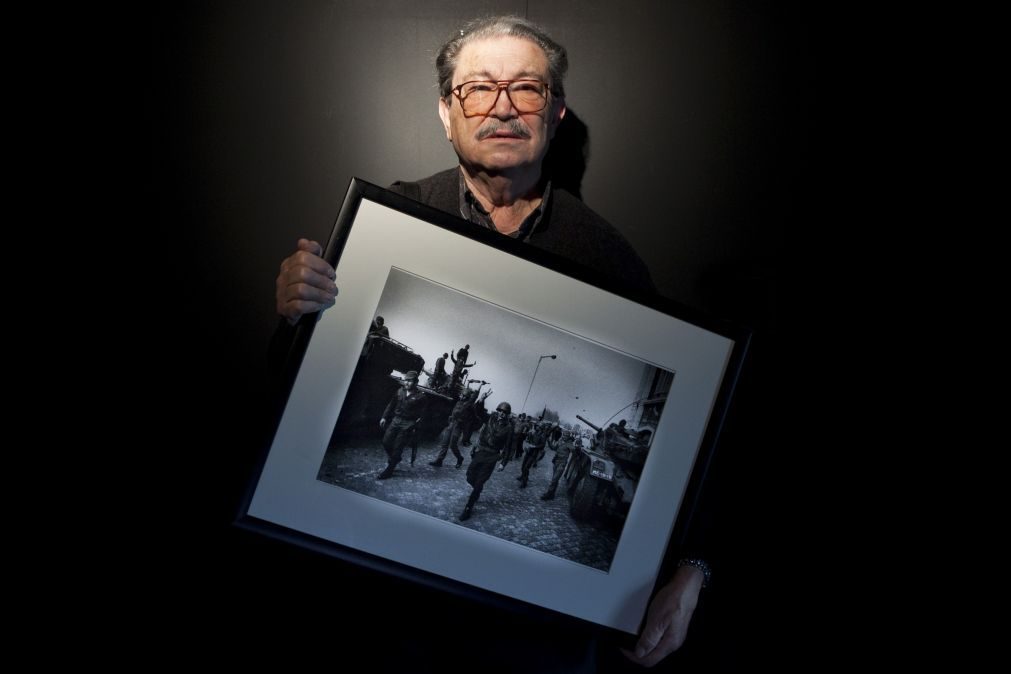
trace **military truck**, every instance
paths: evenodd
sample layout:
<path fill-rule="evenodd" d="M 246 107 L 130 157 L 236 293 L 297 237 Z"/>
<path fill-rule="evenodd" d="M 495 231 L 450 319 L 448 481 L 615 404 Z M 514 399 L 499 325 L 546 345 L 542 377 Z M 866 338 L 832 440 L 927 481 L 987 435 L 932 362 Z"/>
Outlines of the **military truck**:
<path fill-rule="evenodd" d="M 570 503 L 570 514 L 577 519 L 586 519 L 601 515 L 623 519 L 627 516 L 648 452 L 654 429 L 648 426 L 640 427 L 632 436 L 615 425 L 603 429 L 577 414 L 577 417 L 597 433 L 592 437 L 589 447 L 576 447 L 572 454 L 568 492 Z"/>
<path fill-rule="evenodd" d="M 339 434 L 347 432 L 378 432 L 378 422 L 386 406 L 402 383 L 403 373 L 413 370 L 421 375 L 425 363 L 424 358 L 405 344 L 385 336 L 370 334 L 366 339 L 332 438 L 332 442 Z M 422 423 L 418 428 L 419 438 L 426 439 L 433 437 L 444 427 L 455 398 L 422 386 L 418 387 L 428 395 L 428 407 Z"/>

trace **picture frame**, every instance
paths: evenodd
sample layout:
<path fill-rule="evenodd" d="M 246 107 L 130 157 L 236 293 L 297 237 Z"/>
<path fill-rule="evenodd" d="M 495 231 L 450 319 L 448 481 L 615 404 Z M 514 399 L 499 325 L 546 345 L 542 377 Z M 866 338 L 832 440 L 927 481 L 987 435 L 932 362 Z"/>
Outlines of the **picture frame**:
<path fill-rule="evenodd" d="M 274 434 L 265 447 L 236 522 L 238 526 L 422 584 L 623 635 L 638 634 L 652 595 L 688 527 L 748 346 L 751 331 L 710 318 L 659 296 L 626 287 L 585 267 L 355 178 L 351 182 L 323 255 L 336 271 L 336 306 L 300 320 L 284 365 Z M 471 477 L 497 435 L 489 430 L 507 426 L 511 433 L 466 520 L 460 518 L 474 490 Z M 397 397 L 411 369 L 420 375 L 414 391 L 425 410 L 402 420 Z M 486 402 L 483 413 L 466 393 L 473 390 Z M 509 420 L 497 411 L 504 401 L 511 405 Z M 375 330 L 378 315 L 385 316 L 385 330 Z M 443 374 L 433 364 L 445 354 Z M 400 446 L 400 461 L 387 473 Z"/>

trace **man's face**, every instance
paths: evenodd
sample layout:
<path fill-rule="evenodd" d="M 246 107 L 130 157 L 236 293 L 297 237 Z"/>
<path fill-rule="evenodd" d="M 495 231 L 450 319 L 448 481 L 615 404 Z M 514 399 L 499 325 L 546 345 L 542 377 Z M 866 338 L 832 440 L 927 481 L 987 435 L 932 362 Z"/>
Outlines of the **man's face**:
<path fill-rule="evenodd" d="M 454 95 L 439 101 L 439 110 L 447 135 L 462 163 L 477 170 L 494 173 L 518 169 L 538 169 L 556 129 L 565 113 L 564 101 L 549 93 L 547 107 L 535 113 L 520 114 L 513 106 L 503 89 L 490 112 L 485 116 L 464 117 L 459 99 Z M 498 37 L 470 42 L 461 50 L 452 83 L 453 87 L 472 80 L 498 81 L 520 79 L 537 79 L 550 84 L 547 59 L 542 49 L 530 40 L 513 37 Z"/>
<path fill-rule="evenodd" d="M 405 379 L 403 385 L 407 391 L 412 391 L 416 388 L 417 380 L 413 379 Z"/>

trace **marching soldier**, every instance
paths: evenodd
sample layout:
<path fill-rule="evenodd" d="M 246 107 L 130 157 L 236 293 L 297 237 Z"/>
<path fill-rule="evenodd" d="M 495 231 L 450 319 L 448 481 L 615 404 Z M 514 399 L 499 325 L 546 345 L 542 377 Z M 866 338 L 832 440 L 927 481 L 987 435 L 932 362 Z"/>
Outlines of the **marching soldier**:
<path fill-rule="evenodd" d="M 471 451 L 472 458 L 467 471 L 467 481 L 473 488 L 466 505 L 459 518 L 463 522 L 471 517 L 473 507 L 478 499 L 485 483 L 495 470 L 496 463 L 506 457 L 512 435 L 512 424 L 508 419 L 512 406 L 507 402 L 501 402 L 479 431 L 478 447 Z"/>
<path fill-rule="evenodd" d="M 401 460 L 404 447 L 412 438 L 412 431 L 422 419 L 427 402 L 425 394 L 417 388 L 418 373 L 412 370 L 405 374 L 402 388 L 398 389 L 387 406 L 380 420 L 380 428 L 385 430 L 382 443 L 388 457 L 388 465 L 376 478 L 382 480 L 391 477 L 396 466 Z"/>
<path fill-rule="evenodd" d="M 548 489 L 540 498 L 543 500 L 549 500 L 553 499 L 560 479 L 566 466 L 569 455 L 573 448 L 573 442 L 570 430 L 563 430 L 560 440 L 555 443 L 549 443 L 550 447 L 555 450 L 555 456 L 553 460 L 553 473 L 551 482 Z"/>
<path fill-rule="evenodd" d="M 548 430 L 546 422 L 533 423 L 529 432 L 528 432 L 524 441 L 524 449 L 523 458 L 521 466 L 521 475 L 516 479 L 520 481 L 519 488 L 526 488 L 528 483 L 529 473 L 536 461 L 544 450 Z"/>
<path fill-rule="evenodd" d="M 446 456 L 448 449 L 452 451 L 457 460 L 456 468 L 458 469 L 462 466 L 464 459 L 458 447 L 459 440 L 465 428 L 469 428 L 473 420 L 475 400 L 478 394 L 476 390 L 470 390 L 463 394 L 454 406 L 449 417 L 448 427 L 441 433 L 444 437 L 442 447 L 435 460 L 431 461 L 429 465 L 441 467 Z"/>

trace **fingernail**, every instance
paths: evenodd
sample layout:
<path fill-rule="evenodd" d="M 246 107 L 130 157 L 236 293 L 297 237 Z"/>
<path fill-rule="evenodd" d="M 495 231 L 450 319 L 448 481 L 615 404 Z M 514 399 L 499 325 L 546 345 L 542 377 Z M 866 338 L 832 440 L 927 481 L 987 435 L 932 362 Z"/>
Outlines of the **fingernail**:
<path fill-rule="evenodd" d="M 328 273 L 329 278 L 333 280 L 335 279 L 335 271 L 332 269 L 330 269 Z"/>
<path fill-rule="evenodd" d="M 643 657 L 646 653 L 646 649 L 645 648 L 640 646 L 636 648 L 635 655 L 639 658 Z"/>
<path fill-rule="evenodd" d="M 328 287 L 328 289 L 332 294 L 336 295 L 338 291 L 337 287 L 334 283 L 330 283 Z"/>

